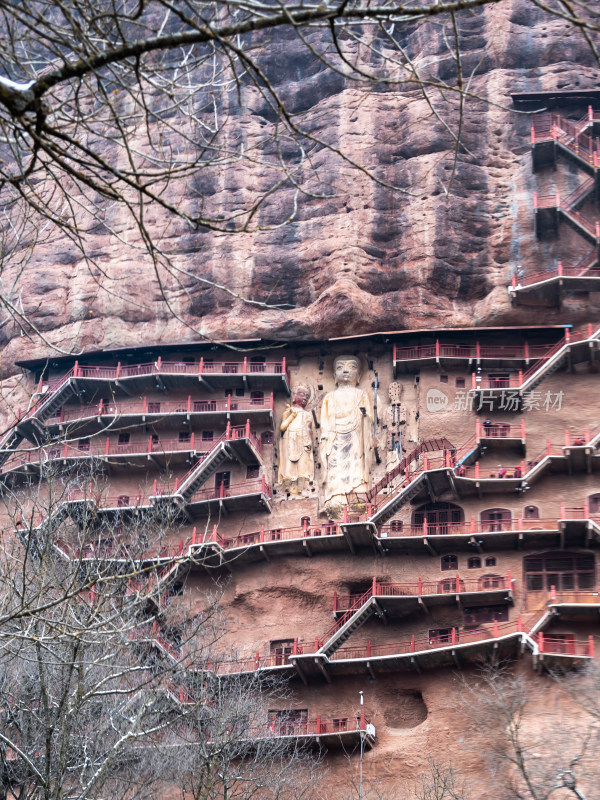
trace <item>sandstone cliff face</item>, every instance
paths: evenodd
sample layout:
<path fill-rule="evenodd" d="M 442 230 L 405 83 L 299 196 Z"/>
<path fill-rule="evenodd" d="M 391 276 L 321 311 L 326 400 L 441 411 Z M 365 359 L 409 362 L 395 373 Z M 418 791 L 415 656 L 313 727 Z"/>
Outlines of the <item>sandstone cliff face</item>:
<path fill-rule="evenodd" d="M 271 45 L 262 60 L 279 91 L 309 130 L 373 169 L 381 179 L 406 188 L 404 194 L 379 185 L 316 145 L 311 156 L 334 196 L 324 200 L 300 194 L 297 215 L 289 225 L 257 233 L 237 234 L 193 233 L 157 212 L 148 219 L 162 246 L 185 273 L 166 281 L 167 308 L 148 255 L 123 242 L 139 244 L 139 236 L 123 212 L 109 208 L 105 217 L 117 236 L 98 225 L 89 236 L 89 249 L 96 263 L 91 272 L 71 242 L 54 231 L 43 235 L 12 293 L 48 340 L 21 336 L 18 326 L 4 325 L 4 374 L 10 374 L 13 360 L 51 354 L 50 342 L 68 351 L 162 341 L 195 340 L 201 335 L 220 338 L 308 339 L 401 328 L 577 322 L 600 310 L 589 295 L 569 298 L 564 309 L 511 307 L 506 288 L 517 262 L 533 273 L 561 259 L 573 265 L 590 246 L 565 230 L 555 242 L 538 242 L 533 235 L 532 193 L 538 184 L 575 186 L 582 176 L 562 166 L 556 174 L 532 176 L 529 146 L 529 117 L 512 112 L 510 92 L 595 87 L 597 74 L 584 38 L 521 0 L 506 0 L 461 18 L 462 69 L 471 92 L 488 101 L 469 100 L 461 133 L 463 146 L 454 169 L 451 137 L 444 123 L 456 130 L 459 106 L 454 94 L 429 91 L 440 117 L 434 117 L 420 87 L 408 83 L 404 90 L 384 85 L 368 92 L 315 61 L 297 39 L 285 34 Z M 448 29 L 417 24 L 399 34 L 401 43 L 424 75 L 452 83 L 457 65 L 447 52 Z M 202 175 L 185 186 L 180 202 L 233 209 L 258 175 L 232 164 L 216 175 Z M 228 109 L 239 121 L 239 137 L 250 146 L 269 118 L 263 103 L 249 90 L 242 107 Z M 219 289 L 200 285 L 189 275 L 205 277 L 245 297 L 284 307 L 275 309 L 251 305 Z M 272 204 L 273 212 L 292 207 L 292 186 L 284 187 Z M 3 273 L 4 289 L 14 282 L 16 268 Z M 450 195 L 443 191 L 454 171 Z"/>

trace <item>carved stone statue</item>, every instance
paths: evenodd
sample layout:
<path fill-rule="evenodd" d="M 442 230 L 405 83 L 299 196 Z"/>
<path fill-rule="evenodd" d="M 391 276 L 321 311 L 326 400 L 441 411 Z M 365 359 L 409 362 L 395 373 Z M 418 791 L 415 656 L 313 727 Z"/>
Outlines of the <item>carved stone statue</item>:
<path fill-rule="evenodd" d="M 325 512 L 333 516 L 339 516 L 347 502 L 346 494 L 353 491 L 366 492 L 368 488 L 369 475 L 373 454 L 373 407 L 366 392 L 358 387 L 360 376 L 360 360 L 354 356 L 340 356 L 334 360 L 334 375 L 337 388 L 325 396 L 322 406 L 320 422 L 321 429 L 320 446 Z"/>
<path fill-rule="evenodd" d="M 314 464 L 312 434 L 312 414 L 305 409 L 310 396 L 310 389 L 300 384 L 293 394 L 292 404 L 286 406 L 280 427 L 281 434 L 280 447 L 278 481 L 286 491 L 295 494 L 302 494 L 307 482 L 314 480 Z"/>

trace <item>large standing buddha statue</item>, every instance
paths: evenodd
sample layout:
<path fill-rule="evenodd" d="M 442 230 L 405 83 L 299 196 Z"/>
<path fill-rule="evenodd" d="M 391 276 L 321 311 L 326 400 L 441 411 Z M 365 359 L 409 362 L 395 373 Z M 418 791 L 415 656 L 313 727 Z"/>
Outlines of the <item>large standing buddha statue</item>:
<path fill-rule="evenodd" d="M 358 387 L 360 376 L 360 360 L 354 356 L 338 356 L 334 362 L 334 377 L 337 388 L 326 395 L 323 401 L 320 420 L 321 433 L 320 440 L 324 502 L 324 509 L 327 514 L 339 517 L 347 501 L 346 494 L 353 491 L 367 492 L 373 452 L 373 408 L 367 393 Z"/>

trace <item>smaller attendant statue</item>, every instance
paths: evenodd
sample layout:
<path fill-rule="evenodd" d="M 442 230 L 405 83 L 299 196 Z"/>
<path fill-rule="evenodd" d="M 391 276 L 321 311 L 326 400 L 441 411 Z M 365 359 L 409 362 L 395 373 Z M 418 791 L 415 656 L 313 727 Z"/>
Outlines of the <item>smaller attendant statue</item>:
<path fill-rule="evenodd" d="M 386 428 L 386 470 L 390 470 L 398 464 L 403 459 L 403 427 L 406 423 L 406 409 L 402 401 L 403 388 L 401 384 L 393 381 L 389 386 L 388 393 L 390 401 L 390 405 L 385 409 L 383 416 L 384 424 Z"/>
<path fill-rule="evenodd" d="M 286 491 L 295 494 L 301 494 L 309 481 L 314 480 L 314 465 L 312 431 L 312 415 L 306 408 L 310 395 L 310 390 L 300 383 L 293 394 L 292 404 L 286 406 L 280 427 L 281 434 L 279 460 L 278 482 L 283 486 Z"/>

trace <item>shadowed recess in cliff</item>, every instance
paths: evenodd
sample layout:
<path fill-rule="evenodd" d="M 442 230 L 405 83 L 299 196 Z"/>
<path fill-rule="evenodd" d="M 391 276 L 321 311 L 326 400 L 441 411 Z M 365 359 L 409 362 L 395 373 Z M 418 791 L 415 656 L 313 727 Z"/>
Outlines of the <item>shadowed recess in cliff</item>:
<path fill-rule="evenodd" d="M 395 690 L 391 689 L 385 693 L 388 701 L 384 713 L 384 717 L 386 724 L 390 728 L 404 729 L 417 727 L 427 719 L 428 713 L 427 707 L 420 691 L 416 690 Z"/>

